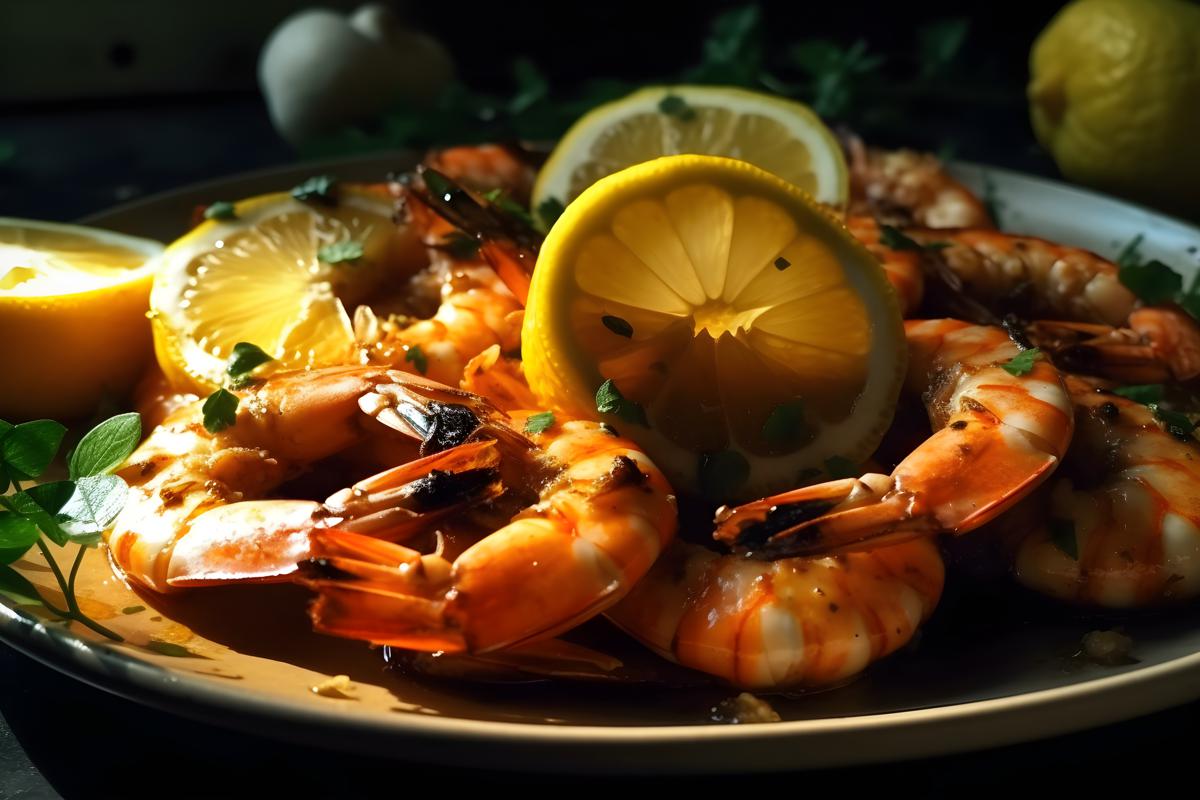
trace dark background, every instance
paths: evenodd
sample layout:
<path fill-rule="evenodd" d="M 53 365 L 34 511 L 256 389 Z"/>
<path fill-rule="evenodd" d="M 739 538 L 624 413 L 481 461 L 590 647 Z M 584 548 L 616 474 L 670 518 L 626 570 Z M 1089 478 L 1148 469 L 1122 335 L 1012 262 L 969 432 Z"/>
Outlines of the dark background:
<path fill-rule="evenodd" d="M 71 0 L 6 0 L 0 4 L 0 214 L 68 220 L 128 199 L 229 173 L 295 160 L 297 153 L 274 132 L 256 89 L 256 57 L 270 29 L 304 3 L 293 0 L 221 0 L 185 5 L 147 0 L 123 0 L 86 4 Z M 990 4 L 982 9 L 949 2 L 890 4 L 851 1 L 831 3 L 761 2 L 768 64 L 772 69 L 786 60 L 790 44 L 823 37 L 845 47 L 860 39 L 885 60 L 875 72 L 881 87 L 861 104 L 887 105 L 893 118 L 865 129 L 872 141 L 891 146 L 903 144 L 1045 174 L 1056 174 L 1053 164 L 1036 146 L 1029 126 L 1024 94 L 1029 46 L 1059 4 Z M 699 61 L 706 33 L 715 15 L 746 4 L 704 1 L 685 4 L 608 0 L 602 3 L 422 3 L 394 4 L 415 26 L 436 35 L 452 53 L 462 82 L 473 89 L 507 95 L 513 91 L 512 63 L 528 56 L 548 76 L 554 97 L 569 97 L 588 79 L 662 80 Z M 968 37 L 952 67 L 915 97 L 906 97 L 901 88 L 917 70 L 917 31 L 928 22 L 958 18 L 969 20 Z M 322 6 L 351 10 L 357 3 L 331 0 Z"/>
<path fill-rule="evenodd" d="M 288 0 L 212 0 L 195 5 L 135 0 L 86 4 L 64 0 L 4 0 L 0 5 L 0 215 L 67 220 L 137 197 L 191 182 L 296 159 L 298 154 L 273 131 L 255 84 L 256 54 L 272 26 L 302 4 Z M 0 797 L 232 796 L 261 791 L 325 797 L 472 791 L 499 785 L 514 791 L 570 792 L 585 781 L 440 769 L 298 748 L 186 721 L 114 698 L 57 674 L 0 644 Z M 860 37 L 885 58 L 881 77 L 903 83 L 915 70 L 914 40 L 922 23 L 967 15 L 969 36 L 941 95 L 900 102 L 901 124 L 869 131 L 879 144 L 952 149 L 957 156 L 1054 176 L 1055 168 L 1032 140 L 1023 94 L 1029 45 L 1060 4 L 991 4 L 990 9 L 949 2 L 875 4 L 843 1 L 824 4 L 763 2 L 768 62 L 775 62 L 795 41 L 820 36 L 847 46 Z M 447 43 L 465 84 L 481 91 L 512 92 L 511 64 L 517 56 L 530 56 L 564 95 L 591 78 L 656 79 L 697 61 L 711 16 L 736 4 L 712 2 L 661 3 L 608 0 L 602 3 L 409 3 L 408 18 Z M 769 778 L 637 781 L 648 792 L 760 790 L 767 786 L 798 794 L 893 793 L 941 796 L 1050 789 L 1076 794 L 1150 789 L 1162 775 L 1187 774 L 1197 727 L 1194 705 L 1097 731 L 981 754 L 907 764 Z M 599 763 L 586 784 L 604 793 L 622 790 Z M 349 8 L 356 4 L 333 1 L 324 6 Z"/>

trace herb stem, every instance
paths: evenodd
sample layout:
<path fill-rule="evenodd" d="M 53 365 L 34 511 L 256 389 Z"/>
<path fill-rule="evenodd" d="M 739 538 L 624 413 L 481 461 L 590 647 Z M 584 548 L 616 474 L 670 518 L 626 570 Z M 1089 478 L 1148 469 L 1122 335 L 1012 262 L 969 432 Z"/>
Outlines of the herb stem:
<path fill-rule="evenodd" d="M 69 606 L 71 601 L 67 583 L 55 560 L 47 547 L 43 539 L 39 538 L 37 542 L 37 546 L 51 569 Z M 73 617 L 71 610 L 61 610 L 43 598 L 42 600 L 47 609 L 56 615 L 65 618 Z"/>

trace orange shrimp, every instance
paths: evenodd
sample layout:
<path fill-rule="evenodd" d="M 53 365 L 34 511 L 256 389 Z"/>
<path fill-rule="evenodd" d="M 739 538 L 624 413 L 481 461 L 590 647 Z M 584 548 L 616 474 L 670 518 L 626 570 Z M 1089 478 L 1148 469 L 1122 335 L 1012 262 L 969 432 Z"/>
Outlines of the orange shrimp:
<path fill-rule="evenodd" d="M 107 538 L 111 559 L 131 579 L 156 591 L 233 582 L 297 581 L 318 592 L 310 613 L 318 631 L 413 649 L 480 652 L 552 636 L 608 608 L 644 575 L 676 531 L 675 501 L 664 478 L 640 450 L 598 423 L 561 419 L 529 437 L 520 433 L 533 411 L 503 415 L 482 398 L 388 368 L 342 367 L 273 376 L 242 395 L 234 425 L 214 434 L 203 428 L 199 403 L 180 411 L 152 433 L 119 471 L 131 486 L 131 497 Z M 421 458 L 371 477 L 320 502 L 264 497 L 320 458 L 392 430 L 419 442 Z M 452 510 L 454 527 L 474 521 L 484 532 L 455 556 L 448 554 L 444 536 L 431 552 L 414 545 L 445 523 Z"/>

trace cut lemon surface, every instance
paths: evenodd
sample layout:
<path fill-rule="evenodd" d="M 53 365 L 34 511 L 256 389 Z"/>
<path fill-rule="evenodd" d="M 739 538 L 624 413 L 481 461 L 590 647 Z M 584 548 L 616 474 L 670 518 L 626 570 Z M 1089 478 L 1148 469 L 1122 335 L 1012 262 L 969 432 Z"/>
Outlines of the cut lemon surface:
<path fill-rule="evenodd" d="M 38 417 L 66 419 L 90 414 L 105 395 L 115 398 L 127 391 L 149 358 L 151 333 L 145 315 L 155 259 L 162 251 L 161 243 L 80 226 L 0 218 L 0 362 L 4 363 L 0 392 L 0 417 L 10 421 Z"/>
<path fill-rule="evenodd" d="M 679 487 L 719 502 L 767 494 L 831 472 L 830 463 L 857 462 L 871 454 L 890 421 L 904 373 L 906 350 L 899 306 L 877 262 L 837 221 L 794 185 L 744 162 L 707 156 L 671 156 L 635 166 L 598 181 L 567 208 L 545 241 L 534 273 L 523 330 L 523 357 L 530 386 L 548 406 L 603 419 L 640 443 Z"/>
<path fill-rule="evenodd" d="M 284 192 L 239 201 L 166 248 L 150 295 L 155 351 L 163 370 L 175 387 L 205 394 L 221 384 L 229 356 L 237 342 L 252 342 L 277 360 L 279 368 L 299 368 L 353 362 L 358 359 L 350 316 L 355 306 L 421 258 L 419 245 L 404 228 L 393 223 L 393 203 L 384 191 L 340 185 L 329 197 L 302 201 Z"/>
<path fill-rule="evenodd" d="M 566 133 L 539 174 L 533 197 L 533 207 L 570 203 L 597 180 L 633 165 L 666 155 L 693 154 L 722 156 L 746 161 L 798 186 L 823 203 L 842 208 L 848 197 L 848 170 L 837 138 L 810 108 L 800 103 L 762 93 L 728 87 L 678 85 L 647 88 L 597 108 L 585 115 Z"/>

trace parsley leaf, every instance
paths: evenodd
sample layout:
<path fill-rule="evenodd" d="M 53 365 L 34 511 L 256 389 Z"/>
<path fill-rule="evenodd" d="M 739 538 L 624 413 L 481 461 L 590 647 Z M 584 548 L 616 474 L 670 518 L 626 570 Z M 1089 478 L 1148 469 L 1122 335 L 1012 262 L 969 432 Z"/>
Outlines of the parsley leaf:
<path fill-rule="evenodd" d="M 50 420 L 37 420 L 16 425 L 6 431 L 0 439 L 0 455 L 7 474 L 15 480 L 27 480 L 40 476 L 50 464 L 58 450 L 66 430 L 60 423 Z"/>
<path fill-rule="evenodd" d="M 232 220 L 237 218 L 234 204 L 227 201 L 216 201 L 206 207 L 203 215 L 206 220 Z"/>
<path fill-rule="evenodd" d="M 969 20 L 962 18 L 933 21 L 918 28 L 917 34 L 921 76 L 928 79 L 943 74 L 954 62 L 962 50 L 970 27 Z"/>
<path fill-rule="evenodd" d="M 253 343 L 246 342 L 238 342 L 234 346 L 226 367 L 226 373 L 237 386 L 245 383 L 253 371 L 258 367 L 275 359 Z"/>
<path fill-rule="evenodd" d="M 913 251 L 920 252 L 941 250 L 951 245 L 947 242 L 934 242 L 923 244 L 912 239 L 895 227 L 881 224 L 880 229 L 880 242 L 891 249 L 897 251 Z"/>
<path fill-rule="evenodd" d="M 713 501 L 719 501 L 727 499 L 735 493 L 744 485 L 750 474 L 750 465 L 744 456 L 736 450 L 725 450 L 701 455 L 698 470 L 699 483 L 703 497 Z"/>
<path fill-rule="evenodd" d="M 69 458 L 69 475 L 73 479 L 109 473 L 126 460 L 136 447 L 141 437 L 142 427 L 140 414 L 133 412 L 115 416 L 97 425 L 83 437 Z"/>
<path fill-rule="evenodd" d="M 351 240 L 347 240 L 323 246 L 317 250 L 318 259 L 324 263 L 333 264 L 355 261 L 363 257 L 365 251 L 362 243 Z"/>
<path fill-rule="evenodd" d="M 415 344 L 409 346 L 405 354 L 405 361 L 413 363 L 419 373 L 423 375 L 426 373 L 428 365 L 427 358 L 420 346 Z"/>
<path fill-rule="evenodd" d="M 1148 403 L 1147 407 L 1152 411 L 1154 416 L 1172 436 L 1182 439 L 1190 438 L 1198 424 L 1182 413 L 1161 408 L 1158 403 Z"/>
<path fill-rule="evenodd" d="M 562 201 L 555 197 L 549 197 L 537 205 L 536 215 L 541 225 L 540 226 L 543 231 L 548 231 L 555 223 L 565 210 L 565 206 Z"/>
<path fill-rule="evenodd" d="M 1171 301 L 1180 293 L 1183 287 L 1183 280 L 1181 275 L 1160 261 L 1152 260 L 1141 264 L 1132 264 L 1120 267 L 1118 274 L 1119 281 L 1147 304 L 1154 305 Z"/>
<path fill-rule="evenodd" d="M 861 472 L 859 465 L 847 458 L 835 455 L 824 460 L 824 466 L 825 472 L 833 479 L 838 479 L 858 477 Z"/>
<path fill-rule="evenodd" d="M 221 388 L 212 393 L 204 402 L 202 407 L 204 428 L 211 433 L 217 433 L 235 424 L 236 418 L 236 411 L 240 401 L 237 396 L 225 389 Z"/>
<path fill-rule="evenodd" d="M 43 603 L 35 587 L 22 575 L 6 565 L 0 564 L 0 595 L 19 605 L 42 605 Z"/>
<path fill-rule="evenodd" d="M 1022 376 L 1028 374 L 1033 370 L 1035 362 L 1042 358 L 1042 354 L 1039 348 L 1031 348 L 1022 351 L 1011 359 L 1000 367 L 1013 376 Z"/>
<path fill-rule="evenodd" d="M 70 519 L 62 524 L 74 541 L 102 532 L 115 519 L 124 506 L 129 489 L 120 477 L 113 475 L 94 475 L 80 478 L 75 484 L 75 491 L 61 510 L 62 514 Z"/>
<path fill-rule="evenodd" d="M 536 227 L 533 217 L 528 210 L 511 198 L 503 189 L 494 189 L 484 193 L 483 197 L 494 206 L 510 216 L 515 218 L 531 228 Z"/>
<path fill-rule="evenodd" d="M 627 338 L 632 338 L 634 330 L 631 324 L 623 318 L 613 315 L 602 315 L 601 320 L 602 324 L 609 330 L 615 334 Z"/>
<path fill-rule="evenodd" d="M 34 522 L 21 515 L 7 511 L 0 511 L 0 563 L 11 563 L 21 556 L 36 543 L 40 535 L 40 531 Z"/>
<path fill-rule="evenodd" d="M 1150 384 L 1146 385 L 1134 385 L 1119 387 L 1113 390 L 1114 394 L 1121 396 L 1140 404 L 1147 405 L 1160 402 L 1163 397 L 1165 387 L 1161 384 Z"/>
<path fill-rule="evenodd" d="M 292 197 L 303 202 L 315 200 L 327 205 L 336 205 L 336 179 L 329 175 L 319 175 L 308 179 L 291 190 Z"/>
<path fill-rule="evenodd" d="M 602 413 L 614 414 L 624 421 L 648 427 L 648 422 L 644 410 L 641 405 L 624 397 L 611 379 L 603 382 L 596 392 L 595 399 L 597 410 Z"/>
<path fill-rule="evenodd" d="M 683 122 L 689 122 L 695 119 L 696 115 L 696 111 L 687 103 L 685 99 L 677 95 L 669 94 L 662 98 L 658 105 L 659 111 L 664 114 L 675 118 Z"/>
<path fill-rule="evenodd" d="M 542 433 L 555 424 L 555 417 L 553 412 L 547 411 L 534 414 L 528 417 L 524 426 L 524 432 L 531 435 Z"/>
<path fill-rule="evenodd" d="M 1067 520 L 1051 517 L 1048 522 L 1049 536 L 1052 543 L 1060 550 L 1074 560 L 1078 562 L 1078 542 L 1074 524 L 1072 520 Z"/>
<path fill-rule="evenodd" d="M 799 439 L 804 430 L 804 405 L 802 401 L 797 399 L 779 404 L 771 410 L 763 424 L 761 432 L 763 439 L 772 444 L 787 444 L 792 443 Z"/>
<path fill-rule="evenodd" d="M 1136 267 L 1142 263 L 1142 257 L 1139 249 L 1140 245 L 1144 240 L 1144 234 L 1139 233 L 1124 245 L 1116 258 L 1116 262 L 1118 266 L 1123 268 L 1130 267 Z"/>

